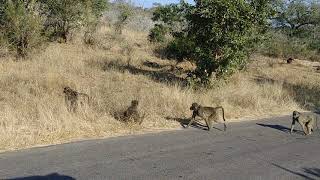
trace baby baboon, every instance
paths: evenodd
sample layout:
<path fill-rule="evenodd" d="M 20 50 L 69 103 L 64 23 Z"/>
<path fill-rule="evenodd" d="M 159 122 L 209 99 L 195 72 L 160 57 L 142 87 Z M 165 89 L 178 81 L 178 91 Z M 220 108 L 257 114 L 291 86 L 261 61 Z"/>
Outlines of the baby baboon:
<path fill-rule="evenodd" d="M 139 101 L 138 100 L 134 100 L 131 102 L 131 106 L 129 107 L 128 108 L 123 114 L 123 116 L 122 120 L 126 122 L 132 121 L 136 123 L 140 123 L 138 124 L 141 125 L 144 119 L 145 115 L 141 116 L 140 115 L 139 111 L 138 113 L 138 109 Z"/>
<path fill-rule="evenodd" d="M 82 105 L 90 103 L 89 102 L 89 96 L 87 94 L 81 93 L 78 92 L 74 90 L 67 86 L 67 87 L 64 88 L 63 92 L 65 95 L 65 101 L 67 108 L 69 112 L 76 112 L 76 110 L 78 106 L 78 104 Z"/>
<path fill-rule="evenodd" d="M 294 129 L 295 123 L 298 122 L 301 126 L 303 129 L 305 135 L 310 135 L 314 129 L 314 126 L 315 124 L 318 129 L 317 122 L 317 115 L 313 114 L 301 114 L 301 113 L 297 111 L 293 111 L 293 113 L 291 129 L 290 133 L 292 133 Z"/>
<path fill-rule="evenodd" d="M 225 122 L 226 122 L 224 114 L 224 109 L 222 106 L 216 107 L 204 107 L 194 102 L 190 108 L 193 112 L 192 118 L 187 126 L 187 129 L 195 120 L 196 116 L 198 116 L 205 120 L 207 127 L 208 125 L 208 128 L 209 132 L 212 126 L 212 120 L 216 122 L 218 122 L 218 109 L 221 109 L 222 111 L 222 115 L 224 123 L 224 131 L 226 131 L 227 127 Z"/>
<path fill-rule="evenodd" d="M 287 61 L 287 64 L 291 64 L 292 63 L 294 59 L 290 57 L 291 58 L 289 58 L 285 61 Z"/>

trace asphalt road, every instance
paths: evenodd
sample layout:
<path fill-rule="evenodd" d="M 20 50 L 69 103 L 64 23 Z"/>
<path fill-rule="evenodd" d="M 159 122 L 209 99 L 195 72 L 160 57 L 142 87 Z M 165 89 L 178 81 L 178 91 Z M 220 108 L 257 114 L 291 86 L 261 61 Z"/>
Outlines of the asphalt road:
<path fill-rule="evenodd" d="M 79 179 L 87 180 L 92 179 L 137 180 L 195 179 L 193 180 L 209 179 L 226 180 L 230 179 L 239 180 L 269 180 L 304 179 L 313 180 L 320 179 L 320 130 L 316 131 L 313 135 L 306 137 L 299 131 L 292 135 L 287 132 L 291 122 L 288 117 L 269 119 L 239 123 L 230 123 L 226 133 L 215 129 L 209 132 L 195 127 L 185 130 L 135 136 L 114 138 L 103 140 L 94 140 L 20 151 L 0 154 L 0 179 L 7 179 L 32 180 L 36 179 L 65 180 Z M 216 126 L 222 129 L 222 124 Z"/>

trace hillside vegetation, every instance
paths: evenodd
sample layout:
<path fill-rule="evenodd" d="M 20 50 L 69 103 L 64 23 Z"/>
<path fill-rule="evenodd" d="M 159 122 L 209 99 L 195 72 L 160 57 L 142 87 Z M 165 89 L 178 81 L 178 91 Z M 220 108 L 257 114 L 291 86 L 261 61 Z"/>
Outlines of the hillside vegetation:
<path fill-rule="evenodd" d="M 140 25 L 132 20 L 124 20 L 121 25 L 121 33 L 115 31 L 115 25 L 105 21 L 111 18 L 107 13 L 102 22 L 97 24 L 94 33 L 90 34 L 90 43 L 84 41 L 86 34 L 83 29 L 75 30 L 72 38 L 65 43 L 58 40 L 47 41 L 35 51 L 29 51 L 22 60 L 3 42 L 0 47 L 0 151 L 18 149 L 41 145 L 63 143 L 81 139 L 100 138 L 141 133 L 180 128 L 182 124 L 188 122 L 191 115 L 190 106 L 194 101 L 206 106 L 215 106 L 222 105 L 225 109 L 227 122 L 247 120 L 279 115 L 289 115 L 294 110 L 308 110 L 307 102 L 313 106 L 320 106 L 320 74 L 317 68 L 320 64 L 309 59 L 297 59 L 291 64 L 286 64 L 283 56 L 270 58 L 263 53 L 264 49 L 251 54 L 247 64 L 242 70 L 237 70 L 226 78 L 210 77 L 212 87 L 206 88 L 196 88 L 190 85 L 187 77 L 197 68 L 197 63 L 185 59 L 178 62 L 162 53 L 165 44 L 149 43 L 149 31 L 131 27 Z M 90 96 L 90 104 L 76 113 L 69 113 L 65 105 L 63 89 L 66 85 Z M 127 108 L 134 99 L 140 100 L 140 110 L 147 115 L 142 125 L 122 123 L 114 118 L 114 114 Z"/>
<path fill-rule="evenodd" d="M 52 144 L 66 142 L 75 139 L 105 137 L 138 133 L 151 130 L 176 128 L 180 127 L 179 120 L 183 121 L 191 116 L 189 109 L 190 103 L 195 102 L 212 106 L 221 105 L 225 107 L 227 120 L 255 118 L 283 114 L 288 114 L 293 110 L 301 110 L 305 98 L 319 98 L 319 88 L 320 76 L 312 67 L 299 64 L 284 64 L 282 59 L 275 59 L 264 57 L 259 55 L 251 57 L 253 61 L 246 71 L 234 74 L 227 83 L 220 82 L 219 87 L 205 91 L 196 91 L 183 86 L 182 77 L 187 74 L 171 71 L 171 66 L 174 62 L 156 57 L 153 52 L 154 47 L 146 41 L 147 34 L 126 30 L 122 36 L 114 37 L 113 32 L 107 27 L 102 26 L 99 30 L 101 47 L 89 48 L 80 42 L 75 42 L 68 44 L 51 43 L 46 50 L 24 61 L 16 61 L 11 57 L 1 58 L 0 65 L 0 115 L 1 119 L 0 132 L 0 146 L 2 150 L 21 148 L 42 144 Z M 68 113 L 64 103 L 63 86 L 69 86 L 90 95 L 93 100 L 93 104 L 82 112 L 75 114 Z M 128 126 L 114 119 L 112 114 L 127 107 L 132 99 L 137 99 L 141 100 L 142 110 L 148 114 L 142 126 L 134 125 Z M 185 63 L 182 67 L 185 71 L 192 69 L 192 65 Z M 126 66 L 128 58 L 131 58 L 130 67 Z M 148 62 L 152 62 L 158 66 L 150 67 Z M 125 52 L 128 48 L 132 49 L 128 56 Z"/>

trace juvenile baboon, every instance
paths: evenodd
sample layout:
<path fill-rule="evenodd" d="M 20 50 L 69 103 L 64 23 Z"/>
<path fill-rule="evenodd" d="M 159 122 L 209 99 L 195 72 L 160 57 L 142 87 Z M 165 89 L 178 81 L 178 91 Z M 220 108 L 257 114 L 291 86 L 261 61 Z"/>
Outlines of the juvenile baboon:
<path fill-rule="evenodd" d="M 287 61 L 287 64 L 291 64 L 292 63 L 294 59 L 290 57 L 291 58 L 289 58 L 285 61 Z"/>
<path fill-rule="evenodd" d="M 315 124 L 318 129 L 317 122 L 317 115 L 313 114 L 301 114 L 301 113 L 297 111 L 293 111 L 293 115 L 292 120 L 291 129 L 290 133 L 292 133 L 294 129 L 295 123 L 298 122 L 301 126 L 303 130 L 305 135 L 310 135 L 314 129 Z"/>
<path fill-rule="evenodd" d="M 139 124 L 140 125 L 141 125 L 144 119 L 145 115 L 141 116 L 140 115 L 140 114 L 138 110 L 139 101 L 137 100 L 133 100 L 131 103 L 130 107 L 128 107 L 126 111 L 123 114 L 123 116 L 122 120 L 126 122 L 132 121 Z"/>
<path fill-rule="evenodd" d="M 69 112 L 76 112 L 78 105 L 79 103 L 82 106 L 89 103 L 89 97 L 88 95 L 84 93 L 80 93 L 74 90 L 67 86 L 68 87 L 64 87 L 63 93 L 65 94 L 65 101 L 67 108 Z"/>
<path fill-rule="evenodd" d="M 212 127 L 212 120 L 216 122 L 218 122 L 218 109 L 221 109 L 222 111 L 222 115 L 224 123 L 224 130 L 225 132 L 227 128 L 224 113 L 224 109 L 222 106 L 216 107 L 204 107 L 194 102 L 190 108 L 193 112 L 192 118 L 187 126 L 187 129 L 195 120 L 196 116 L 198 116 L 204 120 L 205 121 L 209 131 Z"/>

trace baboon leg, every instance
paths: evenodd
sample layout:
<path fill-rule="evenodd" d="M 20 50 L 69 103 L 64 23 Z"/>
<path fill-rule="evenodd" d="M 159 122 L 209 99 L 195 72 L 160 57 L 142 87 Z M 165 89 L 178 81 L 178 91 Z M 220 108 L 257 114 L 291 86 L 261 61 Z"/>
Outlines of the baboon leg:
<path fill-rule="evenodd" d="M 68 111 L 70 111 L 70 106 L 69 102 L 65 96 L 65 104 L 67 108 Z"/>
<path fill-rule="evenodd" d="M 309 136 L 311 133 L 312 133 L 314 124 L 314 119 L 312 119 L 307 123 L 306 124 Z"/>
<path fill-rule="evenodd" d="M 140 126 L 142 124 L 144 119 L 142 117 L 138 123 Z"/>
<path fill-rule="evenodd" d="M 294 126 L 296 125 L 291 125 L 291 128 L 290 133 L 292 133 L 294 129 Z"/>
<path fill-rule="evenodd" d="M 145 113 L 144 112 L 143 116 L 139 117 L 140 121 L 138 122 L 140 126 L 143 122 L 145 117 Z"/>
<path fill-rule="evenodd" d="M 72 111 L 75 113 L 77 109 L 77 102 L 76 101 L 72 101 L 71 104 Z"/>
<path fill-rule="evenodd" d="M 306 124 L 307 123 L 300 123 L 300 124 L 302 127 L 305 135 L 308 135 L 308 130 Z"/>
<path fill-rule="evenodd" d="M 212 126 L 211 125 L 211 121 L 208 117 L 207 120 L 205 117 L 204 119 L 206 124 L 208 128 L 208 131 L 210 131 Z"/>
<path fill-rule="evenodd" d="M 193 124 L 195 120 L 195 118 L 192 118 L 186 128 L 190 128 L 188 127 Z"/>

